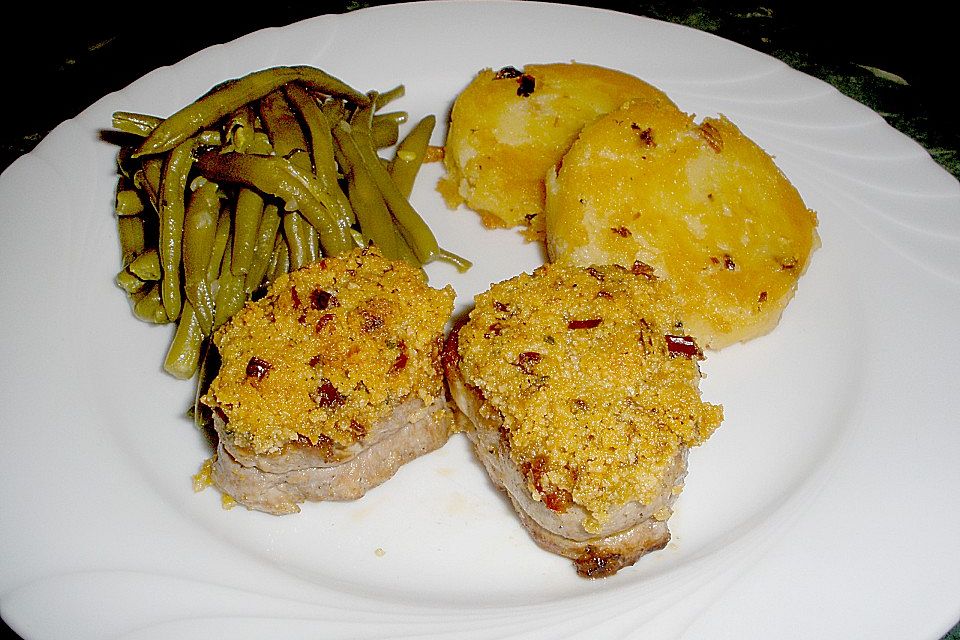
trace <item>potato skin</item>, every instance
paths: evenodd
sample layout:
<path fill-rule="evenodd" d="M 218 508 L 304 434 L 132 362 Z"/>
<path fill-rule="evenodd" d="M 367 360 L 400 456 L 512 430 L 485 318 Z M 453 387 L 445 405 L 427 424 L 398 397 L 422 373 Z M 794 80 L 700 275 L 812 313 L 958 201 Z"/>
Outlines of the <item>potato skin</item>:
<path fill-rule="evenodd" d="M 451 208 L 464 204 L 478 212 L 488 227 L 508 227 L 527 226 L 543 230 L 540 218 L 544 204 L 544 177 L 559 161 L 584 125 L 619 107 L 629 99 L 639 97 L 671 103 L 669 98 L 658 89 L 632 75 L 598 66 L 578 63 L 528 64 L 522 72 L 481 70 L 457 98 L 452 108 L 444 155 L 446 174 L 437 187 Z"/>
<path fill-rule="evenodd" d="M 767 153 L 724 117 L 708 118 L 697 124 L 692 116 L 650 101 L 634 100 L 586 127 L 563 159 L 562 167 L 548 176 L 545 217 L 548 258 L 580 265 L 617 263 L 628 266 L 638 259 L 652 266 L 658 275 L 670 281 L 683 309 L 688 331 L 704 346 L 715 349 L 762 335 L 775 327 L 819 241 L 816 214 L 805 206 L 800 196 Z"/>

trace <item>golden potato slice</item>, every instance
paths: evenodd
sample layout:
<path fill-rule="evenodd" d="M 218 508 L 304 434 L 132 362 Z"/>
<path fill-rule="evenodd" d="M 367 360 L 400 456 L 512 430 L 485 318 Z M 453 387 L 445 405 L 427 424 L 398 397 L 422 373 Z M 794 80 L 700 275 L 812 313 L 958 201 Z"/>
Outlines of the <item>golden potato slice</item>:
<path fill-rule="evenodd" d="M 545 220 L 549 259 L 582 265 L 615 263 L 628 266 L 639 260 L 653 267 L 656 274 L 670 281 L 687 319 L 687 330 L 704 346 L 716 349 L 764 334 L 775 327 L 807 266 L 812 251 L 819 245 L 816 216 L 768 155 L 725 117 L 704 119 L 699 126 L 689 114 L 636 99 L 587 126 L 564 157 L 561 168 L 548 175 Z"/>
<path fill-rule="evenodd" d="M 443 161 L 447 172 L 437 187 L 451 209 L 464 204 L 480 213 L 487 227 L 511 227 L 529 225 L 542 231 L 542 222 L 538 219 L 544 204 L 544 176 L 560 159 L 584 125 L 637 96 L 672 104 L 667 96 L 651 85 L 629 74 L 597 66 L 575 63 L 526 65 L 522 72 L 509 66 L 497 72 L 483 69 L 457 98 L 452 109 Z"/>

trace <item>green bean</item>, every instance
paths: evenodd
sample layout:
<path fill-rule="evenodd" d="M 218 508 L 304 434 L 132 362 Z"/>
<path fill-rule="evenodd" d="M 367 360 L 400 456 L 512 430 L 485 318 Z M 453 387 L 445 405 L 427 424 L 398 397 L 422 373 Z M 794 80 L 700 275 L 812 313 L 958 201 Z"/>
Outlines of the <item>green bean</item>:
<path fill-rule="evenodd" d="M 221 135 L 219 131 L 211 130 L 202 130 L 197 136 L 198 141 L 201 145 L 210 146 L 217 146 L 221 145 Z"/>
<path fill-rule="evenodd" d="M 272 203 L 268 203 L 264 207 L 258 230 L 258 235 L 254 249 L 250 267 L 246 275 L 245 289 L 248 295 L 260 287 L 267 275 L 281 220 L 281 216 L 278 206 Z"/>
<path fill-rule="evenodd" d="M 146 250 L 139 255 L 128 265 L 127 269 L 131 274 L 144 281 L 161 281 L 162 273 L 158 253 L 156 249 L 151 248 Z"/>
<path fill-rule="evenodd" d="M 378 111 L 388 104 L 404 96 L 405 94 L 405 86 L 402 83 L 387 91 L 376 94 L 373 99 L 374 101 L 374 108 Z"/>
<path fill-rule="evenodd" d="M 134 185 L 145 193 L 149 201 L 158 213 L 160 209 L 160 185 L 163 172 L 164 156 L 154 156 L 145 160 L 142 165 L 141 169 L 137 171 L 134 177 Z"/>
<path fill-rule="evenodd" d="M 219 277 L 224 255 L 231 240 L 232 230 L 230 207 L 226 206 L 222 206 L 218 217 L 215 237 L 207 269 L 206 278 L 209 286 L 212 290 L 213 283 L 217 281 Z"/>
<path fill-rule="evenodd" d="M 360 234 L 363 245 L 371 242 L 378 247 L 385 257 L 392 259 L 402 259 L 418 267 L 422 266 L 402 236 L 381 194 L 367 168 L 362 163 L 352 164 L 341 154 L 340 161 L 348 175 L 350 200 L 359 220 Z"/>
<path fill-rule="evenodd" d="M 225 145 L 234 150 L 247 153 L 249 146 L 256 137 L 255 116 L 253 108 L 245 103 L 234 111 L 223 125 Z"/>
<path fill-rule="evenodd" d="M 440 248 L 438 259 L 442 260 L 454 266 L 459 272 L 466 272 L 471 268 L 472 262 L 464 258 L 445 249 Z"/>
<path fill-rule="evenodd" d="M 330 126 L 326 116 L 313 96 L 300 85 L 296 83 L 291 83 L 285 86 L 286 95 L 304 123 L 309 140 L 312 161 L 317 175 L 335 175 L 338 169 L 332 152 L 333 142 L 330 133 Z"/>
<path fill-rule="evenodd" d="M 339 100 L 326 99 L 321 105 L 321 109 L 332 127 L 342 120 L 347 119 L 348 114 L 346 106 Z"/>
<path fill-rule="evenodd" d="M 143 137 L 147 137 L 163 122 L 162 118 L 145 114 L 119 111 L 113 114 L 112 125 L 114 129 L 126 133 Z M 219 131 L 209 130 L 204 130 L 197 133 L 197 137 L 200 142 L 206 145 L 216 146 L 221 144 L 221 137 Z M 132 157 L 136 157 L 136 153 L 132 151 Z"/>
<path fill-rule="evenodd" d="M 388 119 L 374 120 L 371 126 L 371 135 L 374 146 L 379 149 L 385 148 L 396 144 L 399 138 L 399 124 L 392 120 Z"/>
<path fill-rule="evenodd" d="M 144 211 L 144 205 L 139 192 L 135 189 L 124 189 L 117 192 L 115 210 L 118 216 L 138 215 Z"/>
<path fill-rule="evenodd" d="M 375 182 L 363 162 L 350 163 L 350 158 L 343 154 L 338 146 L 335 151 L 339 163 L 347 174 L 350 187 L 348 191 L 350 200 L 359 221 L 361 241 L 365 244 L 371 242 L 378 247 L 385 257 L 404 260 L 420 268 L 420 262 L 402 236 Z"/>
<path fill-rule="evenodd" d="M 146 291 L 138 293 L 134 300 L 133 312 L 137 318 L 151 323 L 162 324 L 170 321 L 165 312 L 162 302 L 160 287 L 158 284 L 153 284 Z"/>
<path fill-rule="evenodd" d="M 221 360 L 219 352 L 208 337 L 204 341 L 198 366 L 197 381 L 194 392 L 194 399 L 191 411 L 195 426 L 207 435 L 211 433 L 213 426 L 212 411 L 202 401 L 221 368 Z M 211 443 L 216 442 L 211 437 Z"/>
<path fill-rule="evenodd" d="M 127 293 L 132 295 L 144 290 L 149 284 L 137 277 L 126 269 L 122 269 L 117 275 L 115 279 L 116 284 Z"/>
<path fill-rule="evenodd" d="M 144 137 L 148 136 L 163 122 L 163 118 L 146 114 L 122 111 L 113 113 L 112 122 L 113 128 L 123 132 Z M 198 132 L 198 137 L 204 144 L 217 145 L 221 143 L 220 132 L 211 130 Z"/>
<path fill-rule="evenodd" d="M 299 81 L 315 91 L 349 100 L 358 105 L 369 105 L 369 98 L 338 79 L 317 68 L 305 66 L 291 66 L 265 69 L 219 84 L 206 94 L 163 121 L 144 141 L 134 154 L 134 157 L 169 151 L 204 128 L 211 125 L 246 103 L 257 100 L 292 81 Z"/>
<path fill-rule="evenodd" d="M 238 190 L 234 212 L 234 224 L 231 265 L 235 275 L 244 275 L 250 270 L 250 266 L 255 254 L 255 246 L 257 239 L 257 234 L 264 208 L 264 199 L 262 195 L 253 189 L 243 187 Z"/>
<path fill-rule="evenodd" d="M 299 212 L 295 215 L 299 224 L 306 229 L 305 234 L 305 247 L 307 251 L 303 256 L 306 261 L 298 264 L 301 266 L 317 260 L 323 253 L 319 237 L 319 231 L 311 224 Z"/>
<path fill-rule="evenodd" d="M 301 215 L 296 212 L 288 212 L 283 215 L 283 234 L 288 244 L 291 270 L 298 269 L 309 263 L 316 261 L 319 256 L 310 232 L 312 228 Z"/>
<path fill-rule="evenodd" d="M 121 264 L 125 267 L 141 253 L 145 248 L 146 240 L 145 219 L 141 216 L 126 216 L 117 218 L 117 228 L 121 254 Z"/>
<path fill-rule="evenodd" d="M 351 229 L 351 234 L 357 246 L 360 247 L 367 246 L 368 242 L 359 231 L 355 229 Z"/>
<path fill-rule="evenodd" d="M 214 314 L 214 298 L 210 288 L 207 273 L 216 238 L 218 220 L 220 212 L 220 195 L 218 185 L 211 181 L 204 181 L 193 192 L 186 210 L 182 242 L 182 253 L 184 289 L 186 296 L 195 312 L 199 323 L 205 334 L 209 334 L 212 329 Z"/>
<path fill-rule="evenodd" d="M 315 99 L 297 83 L 291 83 L 285 87 L 288 98 L 299 113 L 308 133 L 314 172 L 318 181 L 330 196 L 338 217 L 348 221 L 351 225 L 357 220 L 351 205 L 338 180 L 339 169 L 336 158 L 329 120 Z"/>
<path fill-rule="evenodd" d="M 391 122 L 397 125 L 405 124 L 409 119 L 409 113 L 406 111 L 392 111 L 394 112 L 375 113 L 372 118 L 372 124 L 376 125 L 383 122 Z"/>
<path fill-rule="evenodd" d="M 439 249 L 435 236 L 409 202 L 397 188 L 383 166 L 369 141 L 369 137 L 364 138 L 361 129 L 361 141 L 357 141 L 352 133 L 354 129 L 347 122 L 340 122 L 333 129 L 333 136 L 342 152 L 352 166 L 362 165 L 366 167 L 400 229 L 401 234 L 410 246 L 419 261 L 423 264 L 430 262 L 438 257 Z"/>
<path fill-rule="evenodd" d="M 286 98 L 285 94 L 281 89 L 272 92 L 261 99 L 259 105 L 259 111 L 262 123 L 268 134 L 271 143 L 277 154 L 288 158 L 297 166 L 302 169 L 308 168 L 309 158 L 305 157 L 298 159 L 291 157 L 296 154 L 307 151 L 307 140 L 295 113 Z"/>
<path fill-rule="evenodd" d="M 112 119 L 112 126 L 117 130 L 136 135 L 145 136 L 149 135 L 164 119 L 151 115 L 122 111 L 113 112 Z"/>
<path fill-rule="evenodd" d="M 375 183 L 364 165 L 358 164 L 349 168 L 350 187 L 349 196 L 360 223 L 360 231 L 365 241 L 372 241 L 388 259 L 399 259 L 406 254 L 402 249 L 407 245 L 398 232 L 391 215 Z M 415 258 L 413 264 L 420 266 Z"/>
<path fill-rule="evenodd" d="M 279 90 L 266 95 L 260 102 L 260 116 L 276 154 L 287 158 L 292 165 L 308 174 L 313 171 L 312 162 L 307 150 L 308 142 L 296 114 L 288 101 L 284 92 Z M 317 231 L 297 211 L 289 211 L 283 216 L 284 235 L 288 242 L 292 270 L 296 269 L 317 259 L 318 243 Z"/>
<path fill-rule="evenodd" d="M 199 365 L 200 356 L 205 335 L 201 327 L 197 314 L 188 300 L 183 305 L 183 311 L 166 356 L 164 364 L 165 371 L 178 378 L 186 380 L 192 378 L 196 372 Z"/>
<path fill-rule="evenodd" d="M 452 263 L 459 271 L 466 271 L 472 265 L 469 261 L 440 248 L 433 233 L 408 200 L 399 190 L 374 149 L 369 138 L 369 109 L 360 109 L 356 115 L 360 126 L 353 129 L 349 123 L 342 121 L 334 128 L 333 134 L 344 154 L 357 156 L 350 163 L 362 162 L 368 169 L 398 225 L 402 236 L 422 264 L 438 259 Z M 357 132 L 359 140 L 354 139 L 353 131 Z"/>
<path fill-rule="evenodd" d="M 233 275 L 231 264 L 232 260 L 230 248 L 232 240 L 234 215 L 229 204 L 224 204 L 221 209 L 217 226 L 217 235 L 214 242 L 214 248 L 207 271 L 207 276 L 212 288 L 216 288 L 214 321 L 213 328 L 215 329 L 225 323 L 245 302 L 244 287 L 245 277 Z"/>
<path fill-rule="evenodd" d="M 185 210 L 185 195 L 190 170 L 193 163 L 194 139 L 188 139 L 176 147 L 169 155 L 165 163 L 160 188 L 160 234 L 158 251 L 163 272 L 161 291 L 167 316 L 172 320 L 179 316 L 182 304 L 181 285 L 181 264 L 183 225 Z"/>
<path fill-rule="evenodd" d="M 245 275 L 250 267 L 257 237 L 257 232 L 264 206 L 264 199 L 260 193 L 248 187 L 240 187 L 237 192 L 234 213 L 231 265 L 234 275 Z M 237 151 L 265 155 L 272 153 L 272 148 L 267 137 L 256 130 L 254 109 L 249 105 L 244 105 L 233 113 L 225 126 L 225 137 L 229 145 Z"/>
<path fill-rule="evenodd" d="M 290 268 L 289 250 L 288 245 L 281 235 L 278 235 L 272 258 L 268 276 L 268 284 L 274 281 L 282 274 L 289 272 Z"/>
<path fill-rule="evenodd" d="M 245 289 L 245 282 L 243 277 L 234 275 L 231 270 L 231 252 L 225 250 L 217 282 L 217 290 L 215 306 L 214 329 L 218 328 L 226 322 L 238 311 L 242 308 L 246 300 Z"/>
<path fill-rule="evenodd" d="M 299 170 L 287 160 L 278 156 L 267 157 L 229 152 L 223 154 L 213 151 L 202 154 L 197 162 L 200 172 L 210 179 L 219 182 L 232 182 L 246 185 L 283 199 L 290 210 L 299 210 L 320 233 L 321 243 L 326 253 L 333 255 L 339 255 L 353 248 L 354 244 L 348 232 L 349 220 L 335 219 L 330 213 L 335 207 L 313 174 Z"/>
<path fill-rule="evenodd" d="M 391 177 L 404 197 L 409 198 L 417 175 L 422 165 L 429 142 L 436 123 L 436 117 L 429 114 L 417 123 L 397 146 L 394 158 L 389 169 Z"/>

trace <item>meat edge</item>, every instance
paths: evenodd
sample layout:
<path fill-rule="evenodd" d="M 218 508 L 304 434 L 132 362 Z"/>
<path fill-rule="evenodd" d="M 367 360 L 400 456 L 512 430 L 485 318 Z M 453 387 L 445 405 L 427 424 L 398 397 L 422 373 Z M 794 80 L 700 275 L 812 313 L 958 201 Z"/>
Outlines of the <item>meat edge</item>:
<path fill-rule="evenodd" d="M 662 549 L 669 543 L 671 536 L 666 519 L 658 519 L 651 514 L 622 529 L 593 537 L 587 537 L 576 533 L 565 535 L 561 532 L 563 527 L 542 502 L 535 501 L 526 490 L 526 483 L 516 466 L 511 463 L 504 464 L 503 456 L 509 457 L 509 452 L 502 444 L 489 442 L 482 434 L 496 432 L 497 427 L 492 420 L 483 416 L 481 409 L 483 402 L 482 394 L 463 380 L 453 354 L 448 354 L 445 366 L 448 387 L 457 411 L 464 418 L 460 422 L 467 425 L 466 433 L 493 484 L 508 497 L 522 524 L 536 544 L 547 551 L 573 560 L 578 575 L 587 578 L 599 578 L 613 575 L 623 568 L 634 564 L 647 553 Z M 674 462 L 676 474 L 673 481 L 659 498 L 657 508 L 670 508 L 679 494 L 686 472 L 687 449 L 682 447 Z M 456 348 L 457 335 L 452 335 L 452 348 Z"/>
<path fill-rule="evenodd" d="M 369 490 L 382 484 L 395 475 L 402 465 L 440 448 L 448 439 L 453 430 L 452 411 L 444 398 L 436 398 L 416 420 L 410 421 L 389 436 L 362 450 L 354 457 L 337 465 L 300 468 L 279 472 L 264 470 L 257 466 L 257 456 L 243 457 L 242 462 L 233 456 L 221 440 L 218 445 L 211 476 L 213 485 L 238 503 L 250 509 L 276 515 L 292 514 L 300 511 L 299 503 L 311 501 L 348 501 L 361 498 Z M 409 414 L 405 412 L 392 418 L 408 419 Z"/>

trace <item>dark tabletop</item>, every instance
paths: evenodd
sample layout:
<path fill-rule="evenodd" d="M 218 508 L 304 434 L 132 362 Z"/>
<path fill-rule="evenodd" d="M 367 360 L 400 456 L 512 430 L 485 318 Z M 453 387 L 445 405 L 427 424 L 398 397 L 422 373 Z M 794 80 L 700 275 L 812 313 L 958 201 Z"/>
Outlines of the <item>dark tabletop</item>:
<path fill-rule="evenodd" d="M 883 116 L 889 124 L 916 140 L 951 174 L 960 179 L 960 119 L 955 117 L 952 86 L 955 82 L 956 37 L 950 16 L 943 14 L 948 3 L 916 2 L 841 8 L 842 2 L 825 3 L 773 0 L 762 2 L 719 2 L 707 0 L 677 0 L 654 2 L 574 2 L 643 15 L 704 30 L 771 55 L 804 72 L 824 80 Z M 194 52 L 265 27 L 281 26 L 323 13 L 337 13 L 390 3 L 332 0 L 319 3 L 265 3 L 254 8 L 235 3 L 194 2 L 182 5 L 172 3 L 76 3 L 82 7 L 58 9 L 48 3 L 18 4 L 23 19 L 8 20 L 0 46 L 5 64 L 4 126 L 0 128 L 0 171 L 36 146 L 55 125 L 76 115 L 105 94 L 124 87 L 154 68 L 175 63 Z M 960 623 L 944 638 L 960 640 Z"/>
<path fill-rule="evenodd" d="M 898 9 L 839 9 L 843 2 L 819 5 L 808 1 L 724 2 L 709 0 L 673 0 L 652 2 L 582 2 L 578 3 L 635 13 L 704 30 L 774 56 L 800 70 L 824 80 L 883 115 L 890 124 L 918 141 L 947 170 L 960 179 L 960 121 L 954 116 L 954 102 L 948 98 L 956 74 L 951 61 L 955 58 L 953 24 L 934 3 L 923 0 L 898 5 Z M 19 27 L 9 22 L 1 45 L 7 78 L 5 126 L 0 131 L 0 170 L 34 147 L 55 125 L 79 112 L 110 91 L 120 89 L 156 67 L 172 64 L 199 50 L 268 26 L 281 26 L 322 13 L 337 13 L 390 2 L 382 0 L 369 2 L 331 0 L 321 3 L 269 3 L 270 12 L 240 9 L 235 3 L 192 2 L 188 10 L 164 2 L 169 15 L 157 10 L 155 3 L 128 3 L 98 7 L 84 2 L 82 9 L 58 9 L 48 17 L 49 7 L 39 2 Z"/>

